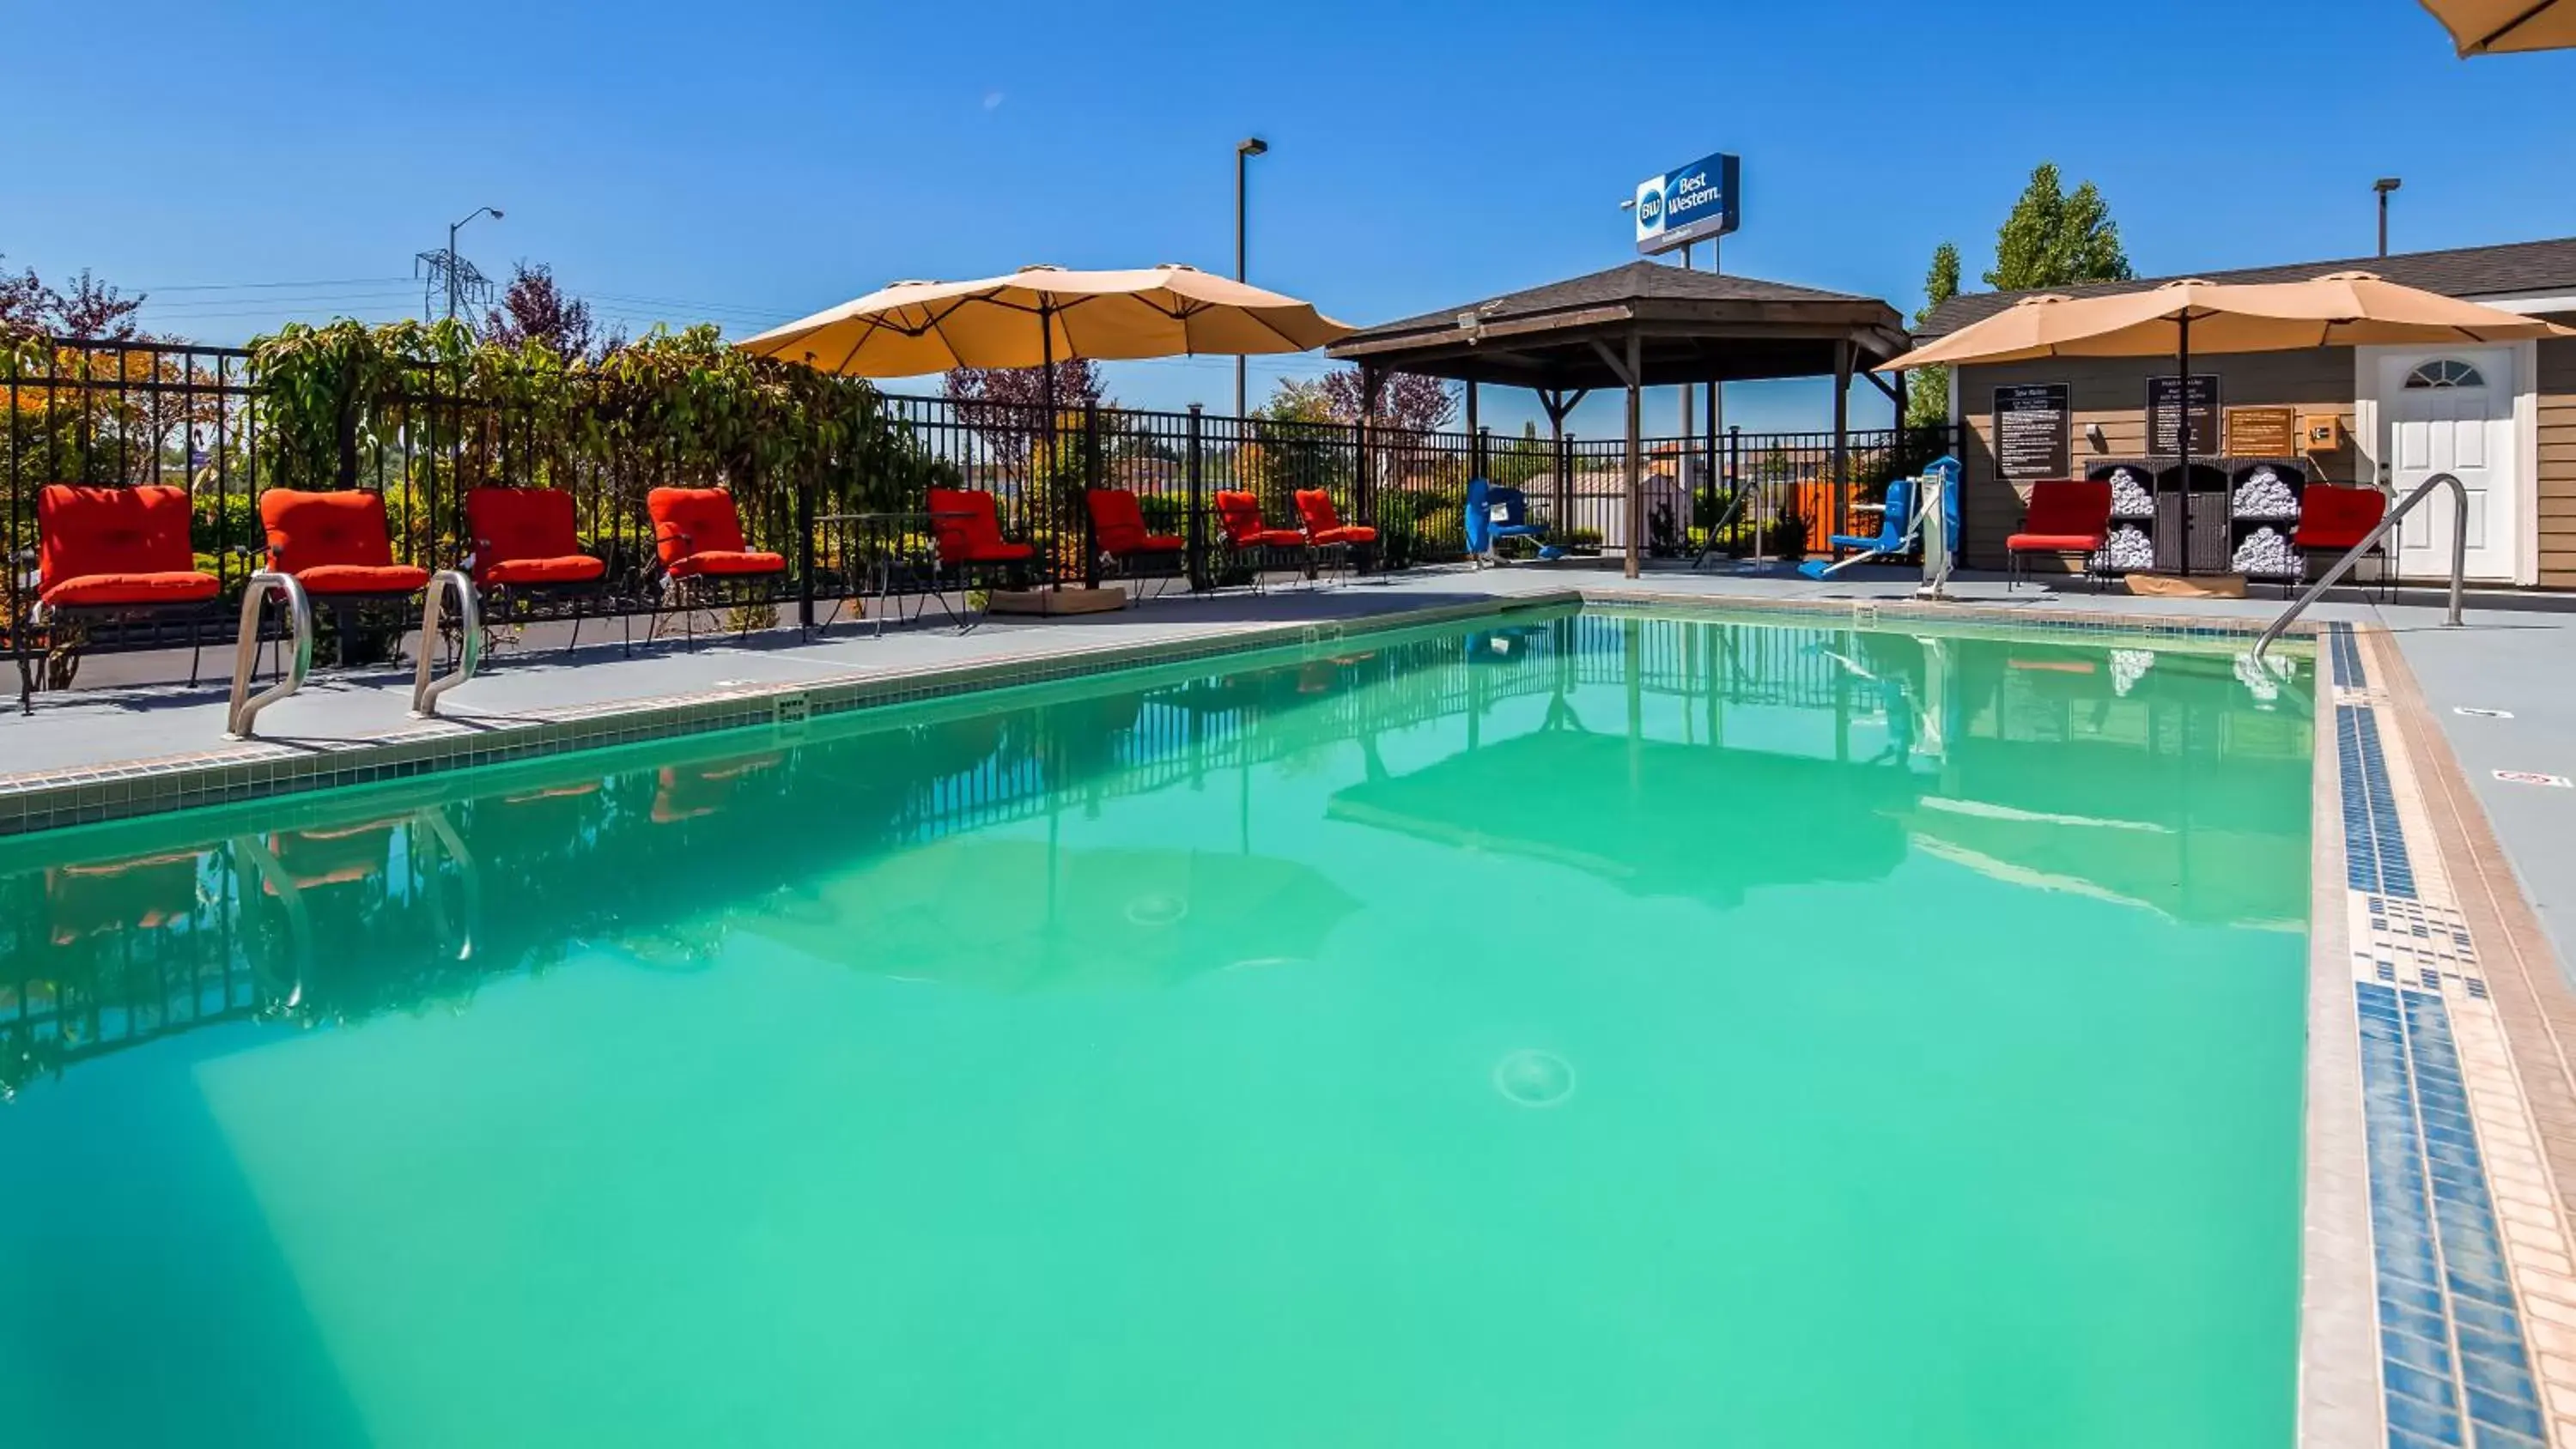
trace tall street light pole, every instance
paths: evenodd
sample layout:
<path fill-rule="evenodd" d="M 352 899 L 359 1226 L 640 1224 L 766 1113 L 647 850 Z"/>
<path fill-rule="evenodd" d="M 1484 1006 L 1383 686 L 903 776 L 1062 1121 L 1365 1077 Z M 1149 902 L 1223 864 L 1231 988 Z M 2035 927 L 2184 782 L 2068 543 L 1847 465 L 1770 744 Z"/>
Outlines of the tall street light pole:
<path fill-rule="evenodd" d="M 478 208 L 466 217 L 451 224 L 449 230 L 446 273 L 447 278 L 446 317 L 452 321 L 457 311 L 460 288 L 457 247 L 458 234 L 464 226 L 488 213 L 495 221 L 503 219 L 503 213 L 499 208 L 486 205 Z"/>
<path fill-rule="evenodd" d="M 2373 187 L 2377 200 L 2378 241 L 2377 252 L 2380 257 L 2388 256 L 2388 223 L 2390 194 L 2402 187 L 2402 178 L 2384 177 L 2374 181 Z"/>
<path fill-rule="evenodd" d="M 1256 136 L 1240 141 L 1235 149 L 1236 281 L 1248 283 L 1246 235 L 1247 204 L 1246 197 L 1247 164 L 1250 157 L 1265 154 L 1269 148 L 1264 140 Z M 1235 360 L 1234 416 L 1240 419 L 1247 413 L 1247 375 L 1245 358 L 1239 354 Z"/>

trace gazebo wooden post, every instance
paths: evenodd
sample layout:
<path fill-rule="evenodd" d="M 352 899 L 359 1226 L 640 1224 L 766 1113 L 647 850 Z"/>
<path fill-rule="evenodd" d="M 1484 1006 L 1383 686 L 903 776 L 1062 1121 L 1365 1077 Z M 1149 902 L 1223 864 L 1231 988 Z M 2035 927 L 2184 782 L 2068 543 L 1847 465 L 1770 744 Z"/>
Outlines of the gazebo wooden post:
<path fill-rule="evenodd" d="M 1362 363 L 1360 367 L 1360 399 L 1359 416 L 1355 423 L 1357 476 L 1354 482 L 1354 514 L 1362 523 L 1376 525 L 1375 475 L 1371 418 L 1377 408 L 1382 374 L 1370 364 Z"/>
<path fill-rule="evenodd" d="M 1468 477 L 1472 478 L 1482 475 L 1482 459 L 1479 455 L 1479 388 L 1477 382 L 1471 379 L 1464 383 L 1465 405 L 1465 429 L 1469 439 Z"/>
<path fill-rule="evenodd" d="M 1623 572 L 1628 579 L 1642 576 L 1642 536 L 1644 519 L 1642 439 L 1641 338 L 1633 329 L 1627 337 L 1625 350 L 1626 416 L 1626 525 Z"/>

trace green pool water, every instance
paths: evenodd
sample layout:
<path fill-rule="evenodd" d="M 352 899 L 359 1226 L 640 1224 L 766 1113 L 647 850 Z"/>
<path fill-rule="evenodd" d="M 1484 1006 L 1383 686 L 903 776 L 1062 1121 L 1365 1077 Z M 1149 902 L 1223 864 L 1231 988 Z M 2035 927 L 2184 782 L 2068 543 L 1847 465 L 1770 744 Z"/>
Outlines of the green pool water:
<path fill-rule="evenodd" d="M 11 842 L 0 861 L 0 1441 L 13 1445 L 2279 1445 L 2293 1436 L 2310 729 L 2305 683 L 2246 682 L 2228 654 L 1621 615 L 1538 614 L 817 722 Z"/>

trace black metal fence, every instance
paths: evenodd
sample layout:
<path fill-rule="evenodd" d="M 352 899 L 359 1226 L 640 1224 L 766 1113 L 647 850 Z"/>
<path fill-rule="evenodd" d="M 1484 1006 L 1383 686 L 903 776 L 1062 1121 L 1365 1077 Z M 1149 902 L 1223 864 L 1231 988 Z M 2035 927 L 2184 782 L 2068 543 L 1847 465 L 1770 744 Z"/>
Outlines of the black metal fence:
<path fill-rule="evenodd" d="M 1296 527 L 1295 492 L 1323 489 L 1345 519 L 1380 531 L 1373 567 L 1396 568 L 1463 557 L 1466 485 L 1476 475 L 1526 490 L 1534 517 L 1574 552 L 1621 552 L 1628 540 L 1624 440 L 1406 431 L 1373 426 L 1093 407 L 1063 411 L 947 399 L 874 395 L 871 424 L 888 443 L 828 489 L 790 479 L 731 478 L 749 544 L 788 557 L 792 590 L 810 600 L 860 592 L 870 559 L 926 556 L 932 547 L 922 492 L 937 483 L 991 492 L 1006 532 L 1038 544 L 1037 582 L 1096 579 L 1105 565 L 1091 541 L 1082 490 L 1113 487 L 1137 494 L 1149 527 L 1187 540 L 1186 575 L 1201 588 L 1224 583 L 1211 500 L 1220 491 L 1252 492 L 1274 526 Z M 191 494 L 193 551 L 231 599 L 264 554 L 257 500 L 279 469 L 264 441 L 266 395 L 248 351 L 184 345 L 59 342 L 0 381 L 0 519 L 9 567 L 0 630 L 16 629 L 34 595 L 38 490 L 50 483 L 179 485 Z M 651 447 L 567 449 L 560 400 L 519 405 L 445 395 L 427 369 L 418 383 L 377 404 L 341 438 L 337 481 L 382 495 L 398 559 L 430 568 L 461 567 L 470 551 L 463 515 L 466 491 L 485 486 L 561 488 L 574 494 L 584 546 L 608 561 L 624 607 L 646 605 L 656 569 L 647 491 L 684 478 L 681 461 Z M 1712 543 L 1737 554 L 1814 552 L 1890 479 L 1956 446 L 1949 429 L 1852 431 L 1838 477 L 1831 433 L 1741 433 L 1646 439 L 1641 548 L 1658 557 L 1691 554 Z M 601 396 L 595 430 L 613 439 L 617 401 Z"/>

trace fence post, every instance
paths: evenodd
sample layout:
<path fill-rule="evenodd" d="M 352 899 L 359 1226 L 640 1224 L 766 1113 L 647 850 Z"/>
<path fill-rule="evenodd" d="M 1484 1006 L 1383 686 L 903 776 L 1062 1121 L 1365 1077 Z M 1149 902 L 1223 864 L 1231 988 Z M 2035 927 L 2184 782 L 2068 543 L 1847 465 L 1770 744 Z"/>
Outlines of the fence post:
<path fill-rule="evenodd" d="M 1738 527 L 1750 527 L 1752 533 L 1751 557 L 1758 560 L 1764 556 L 1762 527 L 1759 522 L 1759 505 L 1761 501 L 1757 487 L 1755 493 L 1746 497 L 1744 502 L 1736 511 Z M 1726 457 L 1726 472 L 1739 490 L 1745 486 L 1741 471 L 1740 442 L 1740 426 L 1730 425 L 1727 430 Z"/>
<path fill-rule="evenodd" d="M 1192 402 L 1187 410 L 1185 455 L 1187 568 L 1192 592 L 1204 591 L 1209 587 L 1204 565 L 1205 543 L 1203 494 L 1203 405 Z"/>
<path fill-rule="evenodd" d="M 1471 450 L 1470 479 L 1486 477 L 1487 460 L 1490 454 L 1490 426 L 1480 426 L 1475 435 Z"/>
<path fill-rule="evenodd" d="M 1084 457 L 1083 480 L 1084 496 L 1078 500 L 1081 512 L 1084 586 L 1088 589 L 1099 588 L 1099 554 L 1088 499 L 1088 491 L 1101 485 L 1101 463 L 1098 404 L 1096 400 L 1086 400 L 1084 407 Z"/>

